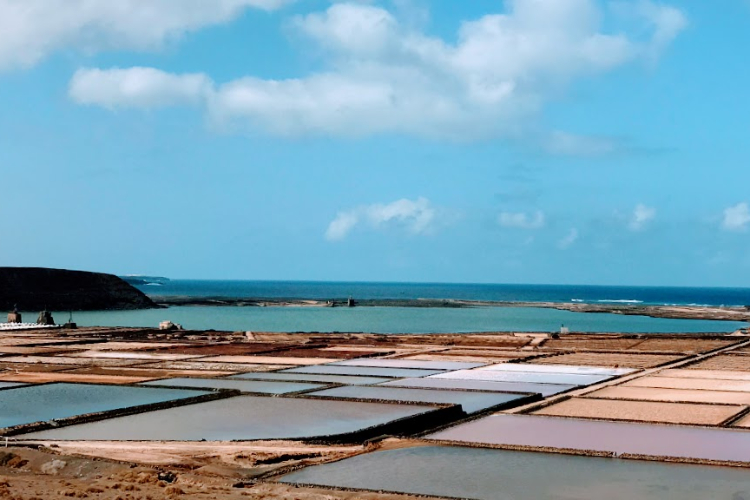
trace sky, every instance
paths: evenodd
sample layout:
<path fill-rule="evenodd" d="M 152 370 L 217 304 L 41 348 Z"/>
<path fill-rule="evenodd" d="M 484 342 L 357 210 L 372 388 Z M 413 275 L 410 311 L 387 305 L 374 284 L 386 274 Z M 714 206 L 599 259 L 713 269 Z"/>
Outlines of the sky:
<path fill-rule="evenodd" d="M 0 0 L 0 171 L 2 175 L 0 265 L 55 267 L 172 278 L 706 286 L 749 286 L 750 267 L 750 51 L 750 0 L 664 0 L 474 0 L 470 2 L 269 0 Z"/>

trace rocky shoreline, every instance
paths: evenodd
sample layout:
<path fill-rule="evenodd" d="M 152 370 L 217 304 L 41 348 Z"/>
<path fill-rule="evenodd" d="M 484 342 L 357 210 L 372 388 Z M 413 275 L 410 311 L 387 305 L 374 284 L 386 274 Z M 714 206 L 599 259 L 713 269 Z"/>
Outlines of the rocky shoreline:
<path fill-rule="evenodd" d="M 750 322 L 750 306 L 740 307 L 723 307 L 601 304 L 550 302 L 477 301 L 443 299 L 368 299 L 355 300 L 353 304 L 358 307 L 412 307 L 435 308 L 513 307 L 548 308 L 576 312 L 622 314 L 674 319 L 696 319 Z M 347 307 L 347 299 L 318 300 L 291 298 L 256 298 L 165 296 L 151 296 L 152 301 L 163 307 L 178 306 L 225 306 L 248 307 Z"/>

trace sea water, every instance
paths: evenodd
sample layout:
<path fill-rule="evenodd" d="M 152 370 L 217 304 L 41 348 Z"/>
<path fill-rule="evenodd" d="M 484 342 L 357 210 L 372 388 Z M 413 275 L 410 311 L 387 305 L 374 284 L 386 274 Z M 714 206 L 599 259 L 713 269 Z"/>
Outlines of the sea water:
<path fill-rule="evenodd" d="M 730 332 L 746 327 L 747 323 L 732 321 L 692 320 L 655 318 L 602 313 L 578 313 L 552 309 L 516 307 L 438 308 L 382 307 L 328 308 L 324 307 L 247 307 L 225 306 L 182 306 L 163 309 L 129 311 L 101 311 L 73 312 L 73 320 L 80 326 L 113 326 L 156 327 L 161 321 L 170 320 L 188 329 L 209 329 L 235 331 L 312 332 L 423 333 L 455 333 L 501 331 L 525 331 L 548 332 L 559 331 L 562 324 L 575 332 L 666 333 L 701 332 Z M 53 314 L 57 321 L 67 321 L 68 312 L 58 312 Z"/>
<path fill-rule="evenodd" d="M 683 305 L 740 306 L 750 304 L 750 288 L 603 286 L 579 285 L 464 284 L 344 282 L 194 280 L 172 280 L 160 285 L 148 285 L 138 286 L 146 295 L 163 296 L 270 298 L 288 298 L 324 300 L 353 298 L 358 299 L 440 299 L 542 302 L 574 302 L 624 304 Z"/>

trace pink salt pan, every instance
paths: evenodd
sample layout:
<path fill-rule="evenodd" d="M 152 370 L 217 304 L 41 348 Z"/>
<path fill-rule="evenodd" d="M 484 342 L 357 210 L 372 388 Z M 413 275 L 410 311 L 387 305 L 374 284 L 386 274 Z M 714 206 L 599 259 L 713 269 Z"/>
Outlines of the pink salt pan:
<path fill-rule="evenodd" d="M 684 424 L 707 425 L 718 425 L 742 411 L 745 407 L 737 405 L 719 405 L 653 402 L 573 398 L 537 411 L 536 415 L 546 415 L 587 418 L 610 420 L 620 420 Z"/>
<path fill-rule="evenodd" d="M 649 387 L 671 389 L 710 390 L 721 391 L 729 391 L 750 392 L 750 381 L 710 379 L 677 378 L 667 377 L 644 377 L 627 382 L 624 386 L 635 387 Z"/>
<path fill-rule="evenodd" d="M 587 398 L 613 399 L 673 402 L 678 402 L 750 405 L 750 393 L 721 391 L 670 389 L 638 387 L 614 386 L 602 389 L 586 395 Z"/>

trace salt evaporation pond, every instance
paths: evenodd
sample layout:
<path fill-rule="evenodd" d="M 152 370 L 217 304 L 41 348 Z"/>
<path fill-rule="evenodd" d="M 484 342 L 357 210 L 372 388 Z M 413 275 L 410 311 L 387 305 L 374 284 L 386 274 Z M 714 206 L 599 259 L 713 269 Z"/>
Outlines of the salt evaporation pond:
<path fill-rule="evenodd" d="M 567 418 L 525 415 L 492 415 L 425 436 L 427 439 L 489 445 L 534 447 L 606 452 L 620 455 L 629 453 L 633 455 L 750 463 L 750 432 L 742 430 L 657 424 L 601 421 Z"/>
<path fill-rule="evenodd" d="M 549 454 L 459 447 L 429 446 L 375 452 L 361 455 L 334 463 L 305 468 L 282 477 L 281 482 L 303 484 L 485 500 L 514 500 L 523 499 L 546 500 L 698 500 L 715 499 L 738 500 L 750 498 L 750 472 L 741 469 Z"/>
<path fill-rule="evenodd" d="M 540 384 L 513 382 L 503 382 L 480 380 L 454 379 L 438 378 L 427 377 L 429 378 L 410 378 L 383 383 L 382 386 L 404 387 L 411 388 L 456 389 L 514 393 L 538 393 L 546 397 L 571 390 L 578 386 L 572 385 Z"/>
<path fill-rule="evenodd" d="M 483 380 L 488 381 L 522 383 L 545 384 L 572 385 L 589 385 L 606 380 L 613 377 L 610 375 L 590 375 L 559 373 L 512 372 L 508 372 L 496 370 L 461 370 L 437 375 L 430 378 L 437 379 Z"/>
<path fill-rule="evenodd" d="M 15 387 L 19 387 L 24 385 L 26 384 L 14 382 L 8 382 L 0 381 L 0 390 L 3 389 Z"/>
<path fill-rule="evenodd" d="M 225 389 L 233 389 L 245 392 L 272 394 L 285 394 L 322 388 L 326 385 L 317 384 L 286 382 L 262 381 L 223 379 L 179 378 L 171 378 L 141 383 L 140 385 L 155 386 L 183 387 L 202 388 Z"/>
<path fill-rule="evenodd" d="M 253 396 L 238 396 L 231 398 L 145 413 L 29 434 L 28 438 L 75 440 L 166 440 L 192 441 L 204 439 L 209 440 L 246 440 L 317 437 L 348 433 L 388 423 L 392 421 L 433 411 L 435 407 L 398 404 L 387 404 Z"/>
<path fill-rule="evenodd" d="M 205 391 L 142 387 L 63 383 L 53 383 L 40 385 L 31 385 L 0 391 L 0 428 L 70 417 L 86 414 L 183 399 L 209 394 Z"/>
<path fill-rule="evenodd" d="M 572 374 L 579 375 L 606 375 L 615 376 L 629 374 L 638 370 L 630 368 L 615 368 L 592 366 L 549 364 L 545 365 L 539 364 L 532 364 L 504 363 L 486 366 L 478 369 L 478 371 L 494 371 L 511 372 L 534 373 Z"/>
<path fill-rule="evenodd" d="M 319 382 L 328 383 L 336 383 L 348 385 L 371 385 L 391 381 L 391 378 L 355 376 L 312 374 L 286 373 L 273 372 L 254 372 L 231 376 L 231 378 L 236 379 L 269 380 L 282 380 Z"/>
<path fill-rule="evenodd" d="M 309 396 L 320 396 L 347 399 L 368 399 L 393 401 L 416 402 L 451 404 L 460 404 L 466 413 L 473 413 L 510 402 L 527 398 L 527 396 L 517 394 L 463 391 L 444 391 L 438 390 L 377 387 L 344 386 L 310 393 Z"/>
<path fill-rule="evenodd" d="M 443 370 L 434 370 L 395 368 L 361 367 L 357 366 L 342 366 L 326 364 L 320 365 L 308 366 L 283 370 L 282 373 L 305 373 L 318 374 L 341 375 L 369 376 L 398 378 L 403 377 L 423 377 L 443 373 Z"/>

